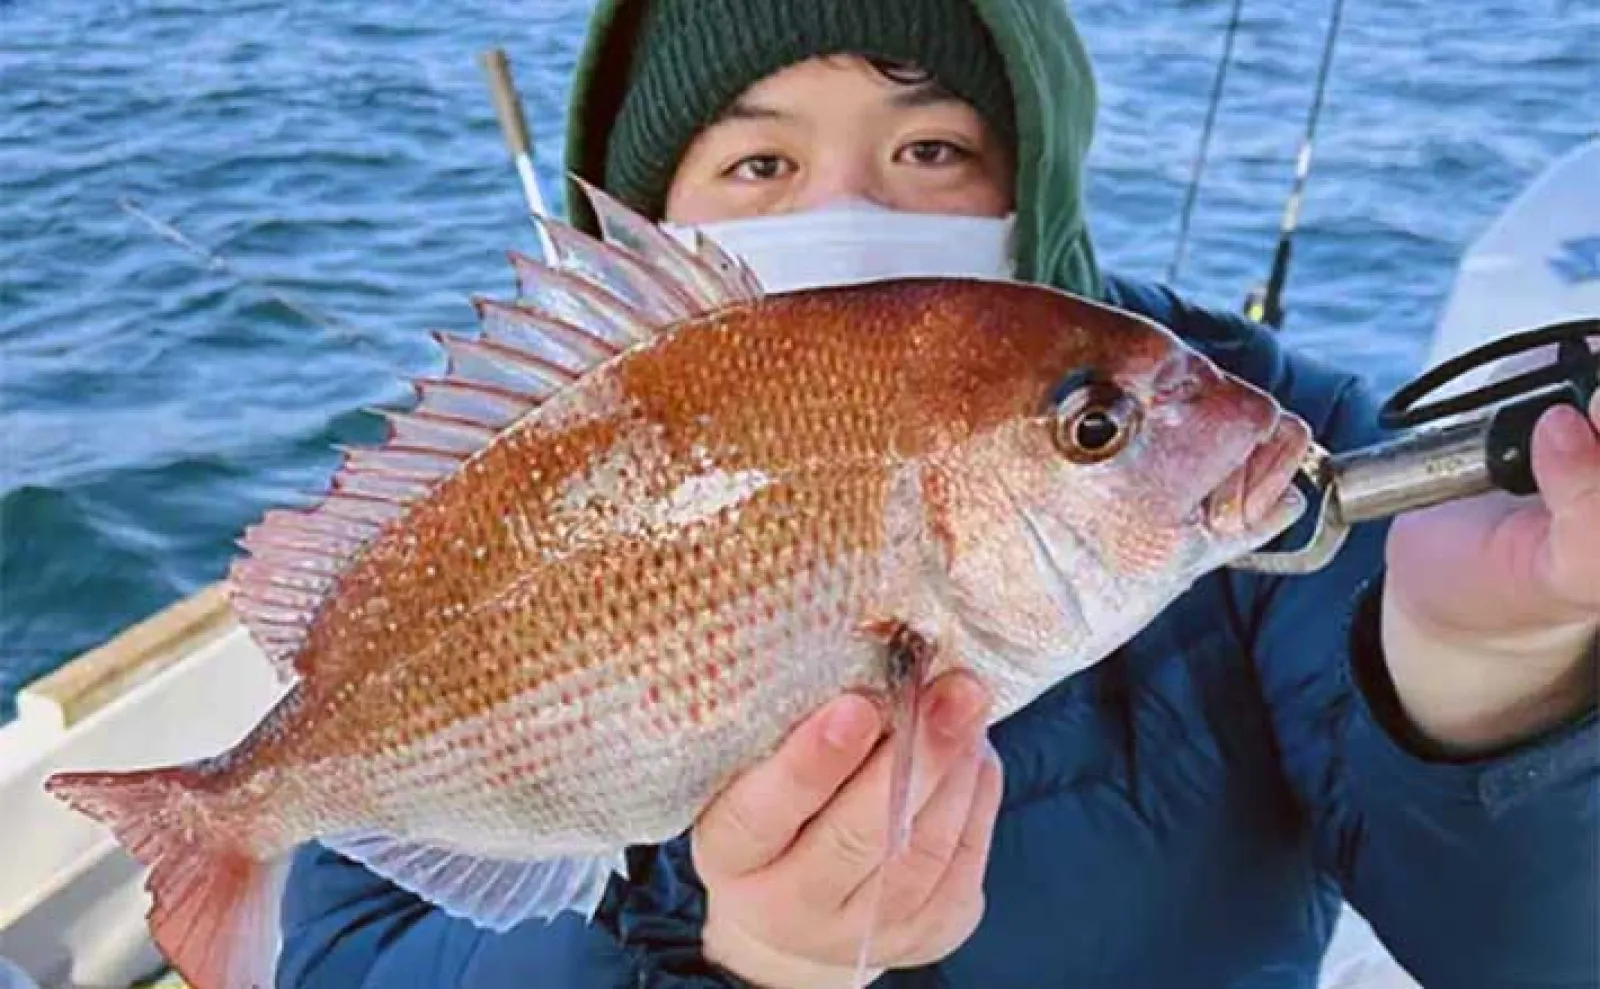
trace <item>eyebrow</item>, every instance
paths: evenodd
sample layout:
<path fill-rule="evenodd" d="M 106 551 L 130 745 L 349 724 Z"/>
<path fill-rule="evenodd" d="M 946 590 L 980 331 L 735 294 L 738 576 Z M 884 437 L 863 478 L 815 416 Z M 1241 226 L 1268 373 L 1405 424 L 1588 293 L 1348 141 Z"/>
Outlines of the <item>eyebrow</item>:
<path fill-rule="evenodd" d="M 792 119 L 794 115 L 786 111 L 740 99 L 734 102 L 724 109 L 716 118 L 716 122 L 731 120 L 777 120 Z"/>
<path fill-rule="evenodd" d="M 912 109 L 949 104 L 958 104 L 965 105 L 965 101 L 934 82 L 928 81 L 913 88 L 898 92 L 891 98 L 891 102 L 895 107 Z"/>

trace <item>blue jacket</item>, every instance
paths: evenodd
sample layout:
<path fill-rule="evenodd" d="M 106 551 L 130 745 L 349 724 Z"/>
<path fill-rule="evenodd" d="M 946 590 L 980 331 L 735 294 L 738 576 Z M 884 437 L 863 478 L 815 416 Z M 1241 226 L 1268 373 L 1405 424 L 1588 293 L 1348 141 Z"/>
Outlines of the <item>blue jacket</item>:
<path fill-rule="evenodd" d="M 886 987 L 1071 987 L 1075 989 L 1308 989 L 1316 984 L 1319 961 L 1344 896 L 1368 919 L 1394 956 L 1430 989 L 1600 987 L 1599 738 L 1595 711 L 1515 749 L 1464 763 L 1436 760 L 1409 734 L 1385 671 L 1376 629 L 1384 526 L 1359 530 L 1331 568 L 1312 576 L 1285 579 L 1222 571 L 1205 578 L 1120 652 L 1057 687 L 990 731 L 1005 770 L 1005 789 L 986 881 L 987 914 L 972 939 L 938 966 L 884 976 Z M 696 950 L 704 895 L 683 841 L 634 851 L 630 883 L 614 882 L 592 926 L 568 913 L 550 925 L 535 920 L 499 937 L 446 915 L 316 844 L 298 854 L 287 890 L 280 989 L 488 989 L 492 987 L 726 987 L 740 984 L 708 969 Z M 1356 378 L 1284 350 L 1272 333 L 1233 315 L 1194 309 L 1164 290 L 1112 279 L 1111 300 L 1167 324 L 1228 369 L 1272 391 L 1336 450 L 1375 438 L 1375 405 Z"/>

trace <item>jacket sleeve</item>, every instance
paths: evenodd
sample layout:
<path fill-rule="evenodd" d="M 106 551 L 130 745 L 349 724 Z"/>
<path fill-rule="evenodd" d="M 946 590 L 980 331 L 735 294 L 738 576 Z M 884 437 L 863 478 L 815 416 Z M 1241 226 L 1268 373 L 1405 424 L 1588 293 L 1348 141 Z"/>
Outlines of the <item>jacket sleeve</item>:
<path fill-rule="evenodd" d="M 1333 564 L 1317 574 L 1298 577 L 1232 576 L 1285 772 L 1314 831 L 1321 866 L 1337 880 L 1347 900 L 1365 917 L 1395 958 L 1429 989 L 1600 986 L 1600 799 L 1600 725 L 1592 709 L 1542 735 L 1483 757 L 1454 761 L 1439 758 L 1417 740 L 1388 677 L 1379 631 L 1386 524 L 1360 526 Z M 1221 355 L 1311 421 L 1323 444 L 1338 451 L 1378 439 L 1376 405 L 1361 381 L 1284 352 L 1269 333 L 1232 315 L 1202 313 L 1178 304 L 1178 323 L 1212 322 L 1200 335 L 1226 340 Z M 1284 541 L 1298 546 L 1310 521 L 1306 518 Z"/>
<path fill-rule="evenodd" d="M 283 940 L 276 982 L 278 989 L 497 989 L 532 985 L 563 989 L 744 989 L 739 982 L 710 970 L 700 957 L 698 936 L 704 899 L 680 844 L 638 849 L 630 854 L 630 880 L 615 879 L 591 923 L 569 912 L 549 923 L 534 919 L 504 933 L 492 932 L 450 915 L 318 844 L 309 843 L 296 852 L 286 887 L 282 913 Z"/>

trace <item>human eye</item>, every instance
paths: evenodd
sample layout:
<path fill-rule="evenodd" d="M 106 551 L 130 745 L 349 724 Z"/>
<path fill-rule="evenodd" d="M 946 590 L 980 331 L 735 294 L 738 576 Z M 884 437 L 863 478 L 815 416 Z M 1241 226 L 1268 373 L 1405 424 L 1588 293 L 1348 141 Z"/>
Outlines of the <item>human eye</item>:
<path fill-rule="evenodd" d="M 952 141 L 941 139 L 920 139 L 906 143 L 895 152 L 895 161 L 922 167 L 941 167 L 961 163 L 971 159 L 974 155 L 970 150 Z"/>
<path fill-rule="evenodd" d="M 723 175 L 740 181 L 751 182 L 767 182 L 782 178 L 793 172 L 795 167 L 791 161 L 778 154 L 764 153 L 744 156 L 725 169 Z"/>

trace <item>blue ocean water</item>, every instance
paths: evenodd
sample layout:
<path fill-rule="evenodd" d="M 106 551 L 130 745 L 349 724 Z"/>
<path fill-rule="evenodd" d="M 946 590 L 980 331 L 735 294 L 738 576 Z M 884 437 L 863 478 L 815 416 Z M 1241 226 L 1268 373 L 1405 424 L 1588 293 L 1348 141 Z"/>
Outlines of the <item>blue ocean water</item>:
<path fill-rule="evenodd" d="M 536 136 L 552 152 L 589 3 L 569 0 L 251 2 L 247 0 L 0 0 L 0 721 L 16 687 L 223 574 L 238 534 L 264 511 L 318 489 L 337 460 L 333 445 L 376 438 L 375 421 L 359 409 L 402 398 L 404 377 L 438 369 L 427 329 L 470 329 L 469 293 L 506 291 L 505 248 L 535 249 L 475 57 L 492 44 L 508 50 Z M 1359 369 L 1390 389 L 1415 368 L 1463 248 L 1532 176 L 1600 125 L 1600 6 L 1586 0 L 1491 0 L 1470 4 L 1353 0 L 1346 11 L 1287 297 L 1287 334 L 1296 344 Z M 1152 277 L 1165 272 L 1229 9 L 1228 0 L 1078 0 L 1075 6 L 1099 68 L 1103 117 L 1092 162 L 1092 220 L 1102 256 L 1116 269 Z M 1181 287 L 1202 302 L 1232 307 L 1266 274 L 1320 53 L 1329 0 L 1248 0 Z M 222 270 L 209 269 L 118 207 L 124 197 L 350 329 L 323 329 Z"/>

